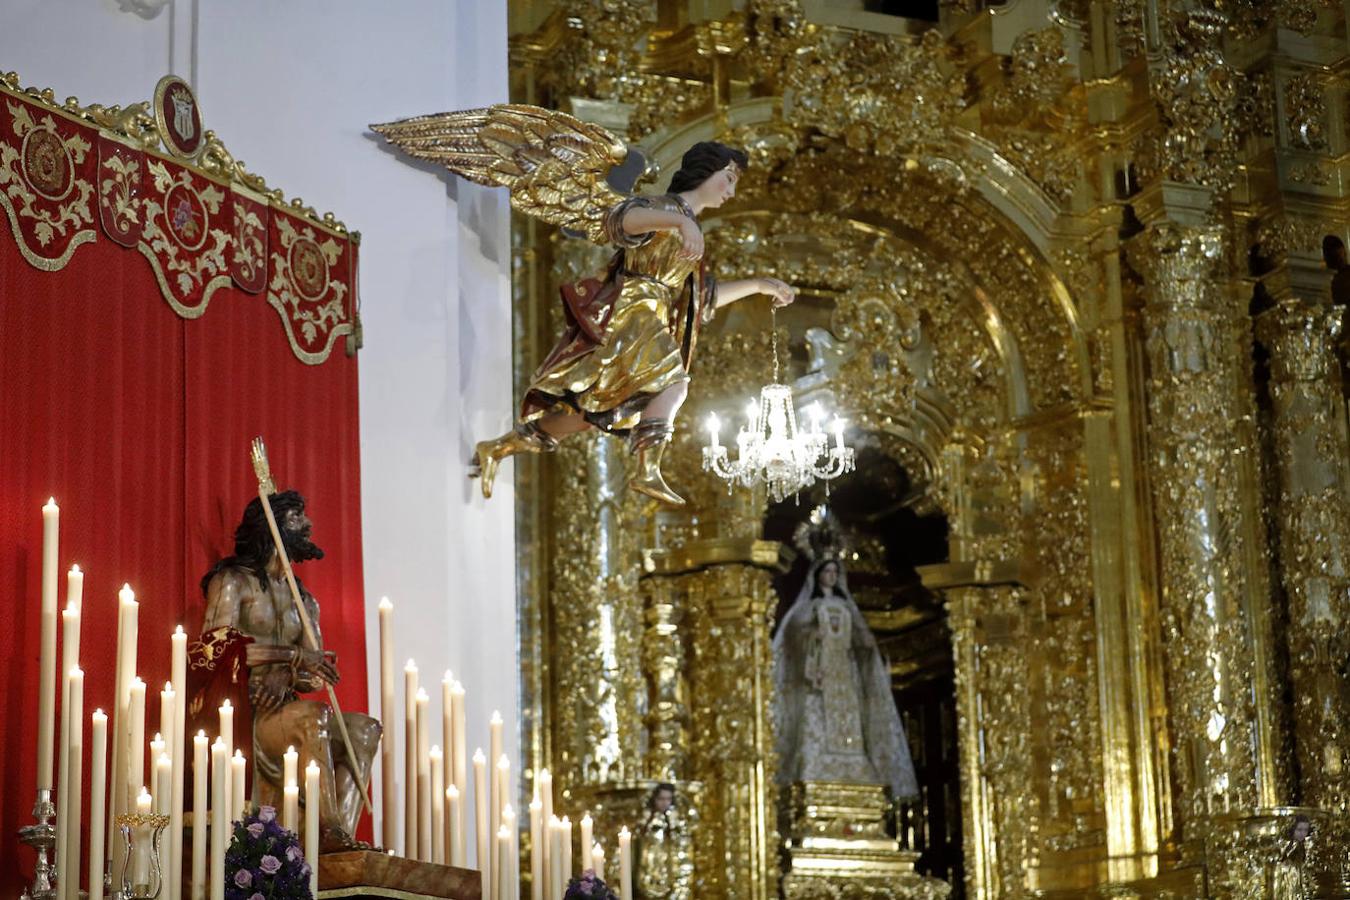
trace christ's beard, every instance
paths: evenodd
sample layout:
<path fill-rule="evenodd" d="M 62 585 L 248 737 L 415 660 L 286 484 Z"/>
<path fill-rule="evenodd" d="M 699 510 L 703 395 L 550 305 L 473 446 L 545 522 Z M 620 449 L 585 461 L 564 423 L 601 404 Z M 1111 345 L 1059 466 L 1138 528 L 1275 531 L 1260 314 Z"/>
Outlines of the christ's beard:
<path fill-rule="evenodd" d="M 308 534 L 299 534 L 292 532 L 287 532 L 285 536 L 285 545 L 288 556 L 291 562 L 296 563 L 312 560 L 319 560 L 324 558 L 324 552 L 308 538 Z"/>

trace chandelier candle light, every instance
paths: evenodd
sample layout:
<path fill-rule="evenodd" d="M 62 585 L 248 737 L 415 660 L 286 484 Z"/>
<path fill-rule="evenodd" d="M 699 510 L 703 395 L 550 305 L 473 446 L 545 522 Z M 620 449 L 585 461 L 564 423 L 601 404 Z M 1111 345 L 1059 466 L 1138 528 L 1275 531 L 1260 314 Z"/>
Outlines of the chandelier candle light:
<path fill-rule="evenodd" d="M 751 400 L 747 408 L 747 423 L 736 436 L 737 458 L 732 461 L 726 447 L 720 443 L 720 421 L 715 413 L 709 414 L 708 425 L 710 443 L 703 448 L 703 468 L 728 482 L 746 487 L 765 484 L 773 501 L 779 502 L 820 480 L 829 481 L 854 469 L 854 449 L 844 446 L 843 435 L 846 421 L 836 416 L 831 424 L 835 443 L 830 447 L 827 435 L 821 426 L 824 415 L 817 402 L 808 407 L 810 429 L 799 429 L 791 387 L 780 382 L 776 310 L 772 310 L 773 383 L 761 387 L 759 401 Z"/>

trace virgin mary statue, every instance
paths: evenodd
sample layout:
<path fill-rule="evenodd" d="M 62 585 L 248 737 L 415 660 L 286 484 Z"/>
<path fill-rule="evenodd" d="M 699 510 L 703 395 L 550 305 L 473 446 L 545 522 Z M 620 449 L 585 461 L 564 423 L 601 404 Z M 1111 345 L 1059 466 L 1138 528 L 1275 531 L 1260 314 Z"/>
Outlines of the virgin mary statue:
<path fill-rule="evenodd" d="M 848 590 L 843 565 L 833 558 L 816 561 L 779 629 L 773 643 L 776 701 L 778 780 L 784 786 L 803 780 L 888 785 L 895 800 L 917 796 L 916 777 L 902 724 L 891 693 L 889 671 L 872 634 Z"/>

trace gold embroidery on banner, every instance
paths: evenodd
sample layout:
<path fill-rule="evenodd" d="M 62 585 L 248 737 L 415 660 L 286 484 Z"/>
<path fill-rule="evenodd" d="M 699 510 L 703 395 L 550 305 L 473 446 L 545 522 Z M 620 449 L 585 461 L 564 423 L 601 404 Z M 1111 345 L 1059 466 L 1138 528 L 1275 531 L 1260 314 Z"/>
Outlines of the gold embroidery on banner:
<path fill-rule="evenodd" d="M 230 242 L 229 233 L 210 226 L 210 217 L 218 214 L 226 194 L 213 183 L 199 192 L 194 188 L 190 173 L 183 169 L 175 179 L 162 161 L 150 159 L 147 165 L 155 186 L 155 195 L 145 197 L 146 217 L 144 236 L 138 248 L 151 263 L 165 299 L 178 314 L 186 318 L 198 318 L 204 313 L 215 290 L 231 284 L 225 254 Z M 199 285 L 202 291 L 201 300 L 194 306 L 184 305 L 177 294 L 189 295 Z M 179 258 L 179 247 L 195 252 L 204 246 L 208 238 L 215 242 L 195 257 Z"/>
<path fill-rule="evenodd" d="M 351 332 L 344 304 L 348 285 L 330 276 L 332 268 L 342 256 L 342 246 L 330 236 L 318 242 L 313 228 L 307 224 L 298 231 L 287 217 L 277 217 L 277 225 L 281 246 L 273 250 L 274 269 L 266 298 L 282 318 L 292 349 L 303 362 L 316 365 L 326 360 L 337 337 Z M 298 344 L 294 332 L 297 322 L 305 341 L 311 343 L 323 332 L 327 331 L 327 338 L 321 351 L 307 351 Z M 302 309 L 302 302 L 321 300 L 326 294 L 331 299 L 319 305 Z"/>
<path fill-rule="evenodd" d="M 6 102 L 11 115 L 14 136 L 23 141 L 19 150 L 7 144 L 0 146 L 0 200 L 9 216 L 16 241 L 22 254 L 29 263 L 43 270 L 54 271 L 64 267 L 77 247 L 96 238 L 93 228 L 81 229 L 84 224 L 92 225 L 89 200 L 93 190 L 93 184 L 76 177 L 76 165 L 81 164 L 92 146 L 79 134 L 63 139 L 57 131 L 54 118 L 50 113 L 36 122 L 26 104 Z M 25 243 L 20 221 L 24 218 L 35 220 L 34 235 L 40 246 L 45 247 L 56 237 L 73 232 L 68 246 L 58 258 L 45 257 L 32 251 Z M 40 197 L 57 202 L 70 198 L 54 211 L 35 207 Z M 76 189 L 79 196 L 69 198 Z"/>
<path fill-rule="evenodd" d="M 100 185 L 100 207 L 108 211 L 112 225 L 121 235 L 128 235 L 134 226 L 140 224 L 141 219 L 135 195 L 139 188 L 141 175 L 139 160 L 134 158 L 130 159 L 117 155 L 113 155 L 102 161 L 101 167 L 109 172 Z"/>
<path fill-rule="evenodd" d="M 234 245 L 234 258 L 235 264 L 243 278 L 251 284 L 257 280 L 260 268 L 265 266 L 264 222 L 252 207 L 244 203 L 234 203 L 233 207 Z"/>

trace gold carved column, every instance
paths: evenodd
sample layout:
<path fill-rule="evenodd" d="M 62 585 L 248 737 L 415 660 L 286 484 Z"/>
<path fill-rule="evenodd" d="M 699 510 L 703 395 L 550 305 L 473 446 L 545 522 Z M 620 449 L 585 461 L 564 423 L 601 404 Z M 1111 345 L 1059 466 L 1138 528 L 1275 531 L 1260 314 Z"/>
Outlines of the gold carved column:
<path fill-rule="evenodd" d="M 1175 808 L 1188 858 L 1198 851 L 1213 816 L 1253 809 L 1260 803 L 1261 755 L 1269 738 L 1257 727 L 1264 672 L 1248 605 L 1248 541 L 1262 529 L 1241 499 L 1239 459 L 1247 452 L 1236 425 L 1252 412 L 1249 396 L 1240 391 L 1236 365 L 1249 357 L 1246 344 L 1238 345 L 1235 321 L 1241 311 L 1218 286 L 1223 255 L 1220 228 L 1156 223 L 1131 241 L 1126 252 L 1133 267 L 1144 277 L 1144 345 L 1147 358 L 1148 464 L 1159 549 L 1164 662 L 1177 796 Z"/>
<path fill-rule="evenodd" d="M 680 765 L 701 784 L 698 813 L 701 825 L 694 834 L 693 895 L 738 900 L 766 900 L 777 895 L 778 845 L 772 711 L 771 631 L 777 596 L 771 585 L 771 570 L 778 562 L 779 545 L 761 541 L 704 540 L 685 543 L 659 559 L 647 582 L 649 637 L 661 633 L 676 608 L 681 606 L 687 643 L 688 730 L 682 724 L 681 686 L 673 679 L 652 687 L 650 776 L 681 775 Z M 648 672 L 655 673 L 665 669 L 659 651 L 648 657 Z M 665 747 L 684 732 L 687 759 L 678 746 Z"/>
<path fill-rule="evenodd" d="M 1275 513 L 1280 538 L 1280 567 L 1288 603 L 1287 643 L 1293 694 L 1294 733 L 1304 803 L 1343 817 L 1350 814 L 1350 773 L 1346 773 L 1350 711 L 1346 680 L 1340 671 L 1350 651 L 1346 630 L 1350 623 L 1348 560 L 1350 549 L 1350 514 L 1344 480 L 1346 463 L 1350 456 L 1333 331 L 1342 312 L 1290 298 L 1260 315 L 1257 335 L 1269 352 L 1273 442 L 1279 487 Z"/>
<path fill-rule="evenodd" d="M 563 805 L 569 812 L 599 789 L 639 775 L 645 691 L 641 674 L 642 611 L 637 581 L 639 566 L 632 518 L 635 506 L 626 487 L 626 448 L 615 438 L 594 434 L 575 437 L 559 448 L 556 458 L 551 596 L 554 696 L 552 745 L 558 780 L 571 801 Z"/>

